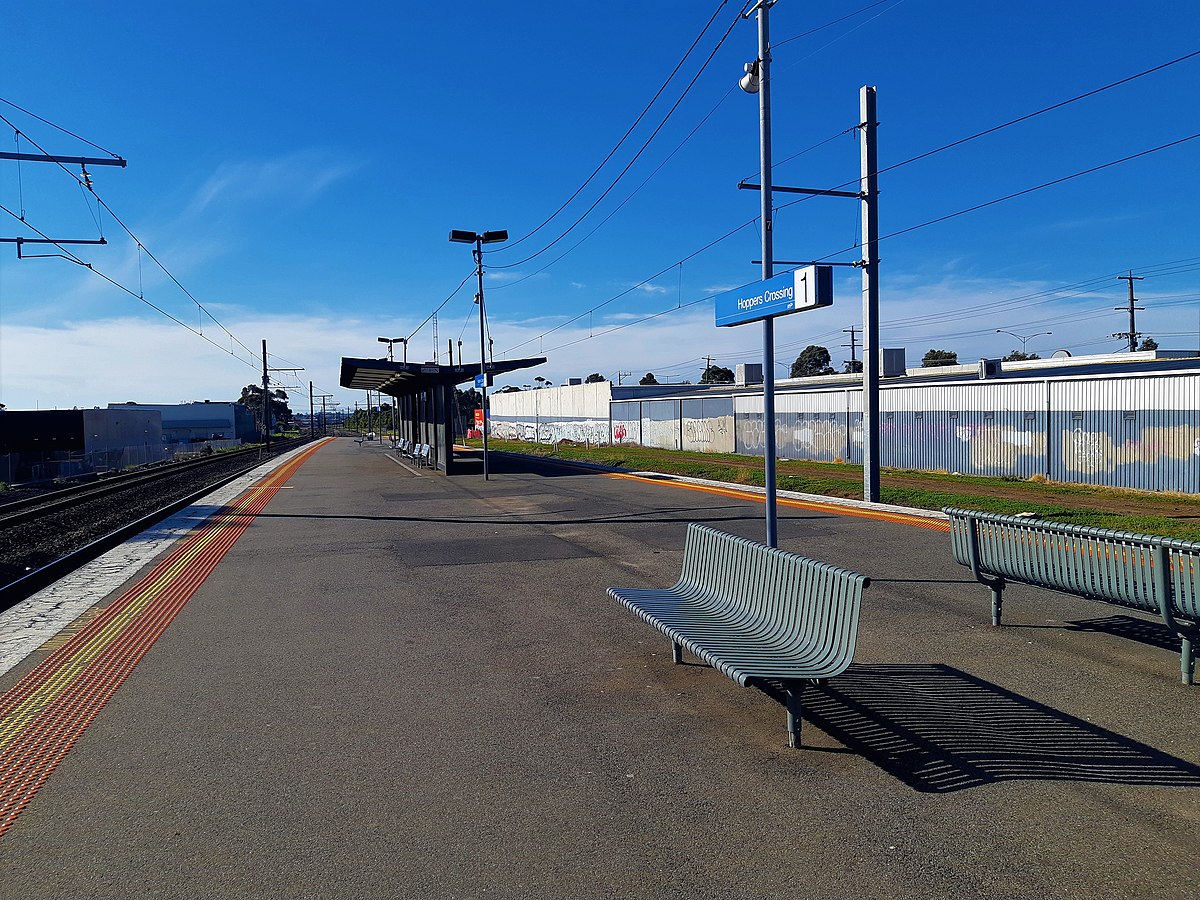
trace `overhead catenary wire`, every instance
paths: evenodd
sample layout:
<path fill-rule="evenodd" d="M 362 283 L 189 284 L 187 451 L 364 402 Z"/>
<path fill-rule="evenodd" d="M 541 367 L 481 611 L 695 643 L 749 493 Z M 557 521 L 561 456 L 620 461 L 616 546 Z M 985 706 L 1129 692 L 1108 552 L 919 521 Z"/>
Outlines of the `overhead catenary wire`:
<path fill-rule="evenodd" d="M 505 249 L 512 249 L 538 233 L 564 210 L 585 189 L 607 164 L 639 125 L 671 82 L 712 25 L 721 11 L 727 4 L 728 0 L 722 0 L 710 18 L 658 90 L 622 136 L 599 164 L 585 180 L 554 212 L 528 233 L 517 239 L 506 244 Z"/>
<path fill-rule="evenodd" d="M 97 198 L 98 208 L 103 208 L 122 229 L 138 246 L 180 290 L 185 295 L 232 340 L 249 353 L 255 352 L 222 324 L 141 241 L 116 213 L 94 189 L 94 185 L 88 184 L 59 161 L 55 160 L 55 164 L 70 177 Z M 38 143 L 26 135 L 26 139 L 44 155 L 51 155 Z M 0 121 L 17 130 L 15 125 L 1 114 Z M 99 149 L 104 150 L 82 138 L 78 138 Z M 145 298 L 135 294 L 140 300 Z"/>
<path fill-rule="evenodd" d="M 21 221 L 44 240 L 62 251 L 62 257 L 83 266 L 113 286 L 135 298 L 149 307 L 222 351 L 227 353 L 252 368 L 257 368 L 257 364 L 254 360 L 248 361 L 222 346 L 192 326 L 95 267 L 92 263 L 85 261 L 62 244 L 49 238 L 46 234 L 28 222 L 21 219 L 16 213 L 0 203 L 1 211 Z"/>
<path fill-rule="evenodd" d="M 28 110 L 0 96 L 0 102 L 22 113 L 94 148 L 118 160 L 124 158 L 67 129 Z"/>
<path fill-rule="evenodd" d="M 580 216 L 557 237 L 536 252 L 514 263 L 492 266 L 497 269 L 505 269 L 514 268 L 531 261 L 541 255 L 561 241 L 577 227 L 608 195 L 628 172 L 658 135 L 699 79 L 736 25 L 739 20 L 735 18 L 709 55 L 675 102 L 639 149 L 603 192 Z"/>
<path fill-rule="evenodd" d="M 879 173 L 889 172 L 1007 128 L 1104 92 L 1196 57 L 1200 51 L 1195 51 L 1085 92 L 991 127 L 924 152 L 900 162 L 878 170 Z M 1009 200 L 1087 174 L 1104 169 L 1171 146 L 1177 141 L 1136 154 L 1021 191 L 963 210 L 883 236 L 880 241 L 935 224 L 939 222 Z M 515 346 L 519 347 L 539 339 L 614 301 L 660 276 L 659 272 L 630 289 L 622 292 L 606 301 L 583 312 L 575 318 L 562 323 L 554 328 Z M 811 199 L 813 196 L 805 196 L 796 200 L 781 204 L 775 209 L 780 210 Z M 823 261 L 857 248 L 857 243 L 851 246 L 827 255 L 816 261 Z M 855 129 L 850 127 L 826 139 L 812 149 Z M 834 189 L 842 188 L 859 183 L 859 178 L 837 185 Z M 737 230 L 753 223 L 757 229 L 758 217 L 740 226 Z M 678 263 L 672 263 L 664 272 Z M 717 240 L 723 240 L 728 234 Z M 1193 139 L 1185 137 L 1184 141 Z"/>
<path fill-rule="evenodd" d="M 875 174 L 885 174 L 970 142 L 1102 93 L 1194 58 L 1200 55 L 1198 50 L 1094 89 L 1090 90 L 964 137 L 957 139 L 894 164 L 878 169 Z M 779 205 L 779 210 L 813 199 L 812 194 Z M 861 179 L 855 178 L 834 186 L 832 190 L 842 189 L 859 183 Z"/>
<path fill-rule="evenodd" d="M 583 243 L 612 218 L 615 214 L 618 211 L 627 204 L 632 197 L 638 193 L 653 176 L 657 174 L 666 163 L 668 161 L 677 153 L 679 149 L 690 140 L 699 129 L 716 111 L 736 88 L 736 86 L 727 91 L 727 92 L 701 121 L 697 127 L 693 129 L 675 149 L 656 168 L 629 196 L 611 212 L 595 227 L 590 231 L 584 237 L 565 252 L 533 273 L 526 275 L 521 278 L 507 284 L 498 286 L 499 287 L 508 287 L 526 280 L 544 271 L 558 262 Z M 894 7 L 904 0 L 881 0 L 878 2 L 874 3 L 855 12 L 831 21 L 824 24 L 803 34 L 795 36 L 779 43 L 785 43 L 803 37 L 821 30 L 830 26 L 867 11 L 884 3 L 891 3 L 893 8 Z M 782 164 L 793 160 L 834 140 L 838 137 L 852 132 L 856 129 L 852 128 L 849 128 L 814 145 L 775 163 L 775 165 L 782 165 Z M 574 193 L 551 217 L 552 218 L 564 209 L 579 194 L 582 189 L 582 187 Z M 720 6 L 713 17 L 705 27 L 705 28 L 697 38 L 688 52 L 690 55 L 691 49 L 694 49 L 695 45 L 711 25 L 713 20 L 720 11 Z M 667 83 L 673 78 L 675 73 L 682 64 L 683 60 L 678 64 L 675 70 L 655 96 L 655 101 L 660 96 Z M 490 252 L 499 253 L 511 248 L 525 239 L 524 237 L 519 240 L 508 244 L 504 247 Z M 509 268 L 518 266 L 530 260 L 524 260 L 524 261 L 503 266 L 498 266 L 495 268 Z M 639 123 L 654 101 L 652 101 L 638 118 Z M 581 219 L 591 212 L 599 202 L 599 201 L 586 211 Z M 594 172 L 593 172 L 584 186 L 591 181 L 591 180 L 599 170 L 599 168 Z M 628 131 L 617 146 L 619 147 L 628 136 L 629 132 Z M 606 163 L 611 157 L 617 148 L 615 146 L 614 149 L 605 160 Z M 628 166 L 618 177 L 618 182 L 628 169 Z M 550 220 L 548 219 L 538 226 L 538 230 L 546 224 Z M 884 10 L 871 19 L 876 18 L 889 10 Z M 719 41 L 717 48 L 714 48 L 713 54 L 715 54 L 717 49 L 721 46 Z M 697 74 L 696 79 L 703 72 L 704 68 L 702 67 L 701 71 Z M 722 39 L 722 43 L 729 33 L 728 31 Z M 820 49 L 824 49 L 827 44 L 813 53 L 818 52 Z M 666 115 L 669 119 L 670 112 Z M 635 122 L 633 127 L 636 127 L 637 122 Z M 741 15 L 741 17 L 745 15 L 744 11 Z M 599 199 L 603 201 L 603 196 Z M 687 55 L 686 53 L 684 58 L 685 60 Z M 777 46 L 780 44 L 776 44 L 773 46 Z M 711 54 L 709 60 L 711 62 Z M 707 66 L 707 62 L 706 60 L 705 66 Z M 682 96 L 679 100 L 683 100 Z M 634 130 L 631 127 L 630 131 Z M 675 111 L 673 108 L 671 112 Z M 665 124 L 665 118 L 663 124 Z M 643 145 L 643 151 L 645 148 Z M 526 235 L 527 237 L 532 235 Z M 731 25 L 730 32 L 732 29 Z M 694 84 L 695 79 L 693 79 Z M 689 85 L 690 90 L 691 85 Z"/>
<path fill-rule="evenodd" d="M 893 238 L 998 204 L 1130 161 L 1200 138 L 1200 132 L 1192 135 L 1173 141 L 1028 188 L 911 226 L 899 230 L 880 237 L 879 242 Z M 758 217 L 738 227 L 679 261 L 674 262 L 648 278 L 551 329 L 539 335 L 532 337 L 510 349 L 514 349 L 546 336 L 611 303 L 659 277 L 681 262 L 686 261 L 726 239 L 749 225 L 758 221 Z M 822 256 L 814 262 L 821 262 L 856 248 L 852 246 Z M 695 304 L 685 304 L 681 309 Z"/>
<path fill-rule="evenodd" d="M 540 274 L 556 264 L 584 243 L 628 204 L 689 141 L 703 126 L 736 89 L 736 85 L 729 89 L 683 140 L 673 149 L 645 179 L 595 226 L 577 242 L 558 256 L 538 269 L 512 281 L 501 285 L 497 285 L 496 289 L 512 287 Z"/>

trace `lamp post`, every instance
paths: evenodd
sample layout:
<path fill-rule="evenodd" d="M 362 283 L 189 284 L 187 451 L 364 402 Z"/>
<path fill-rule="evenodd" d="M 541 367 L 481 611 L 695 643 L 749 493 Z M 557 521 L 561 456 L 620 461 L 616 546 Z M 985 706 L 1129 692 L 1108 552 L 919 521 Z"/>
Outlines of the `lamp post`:
<path fill-rule="evenodd" d="M 996 333 L 1002 333 L 1007 334 L 1016 338 L 1022 342 L 1022 355 L 1026 355 L 1026 349 L 1027 341 L 1035 337 L 1052 335 L 1052 332 L 1038 333 L 1026 336 L 1019 335 L 1013 332 L 997 328 Z"/>
<path fill-rule="evenodd" d="M 388 338 L 384 337 L 378 337 L 377 341 L 388 344 L 388 358 L 389 362 L 394 361 L 393 352 L 393 347 L 396 342 L 402 343 L 404 350 L 404 362 L 406 363 L 407 337 Z M 397 434 L 395 399 L 394 397 L 391 405 L 391 424 L 392 440 L 396 440 Z"/>
<path fill-rule="evenodd" d="M 499 230 L 476 233 L 472 231 L 450 230 L 449 241 L 453 242 L 474 244 L 473 257 L 476 264 L 477 286 L 477 301 L 479 305 L 480 339 L 480 367 L 483 455 L 483 472 L 485 481 L 489 476 L 488 453 L 488 440 L 489 430 L 487 396 L 487 358 L 486 354 L 488 343 L 485 331 L 485 316 L 482 257 L 482 244 L 501 242 L 508 240 L 508 230 Z"/>

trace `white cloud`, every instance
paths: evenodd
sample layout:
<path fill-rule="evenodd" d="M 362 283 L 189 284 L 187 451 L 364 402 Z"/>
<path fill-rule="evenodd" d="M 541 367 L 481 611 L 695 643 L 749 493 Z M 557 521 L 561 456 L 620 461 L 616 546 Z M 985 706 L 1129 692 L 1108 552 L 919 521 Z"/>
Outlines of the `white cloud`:
<path fill-rule="evenodd" d="M 197 191 L 185 214 L 190 216 L 209 211 L 213 205 L 230 206 L 267 199 L 286 198 L 296 206 L 306 205 L 335 183 L 356 171 L 359 165 L 333 161 L 332 155 L 316 149 L 307 149 L 269 160 L 229 162 L 221 164 Z"/>
<path fill-rule="evenodd" d="M 334 393 L 352 403 L 355 398 L 338 387 L 341 356 L 372 356 L 379 352 L 373 330 L 357 321 L 278 316 L 228 322 L 231 331 L 248 344 L 249 351 L 235 345 L 236 355 L 230 354 L 231 338 L 214 325 L 204 331 L 213 344 L 173 323 L 131 317 L 111 318 L 46 327 L 6 324 L 0 334 L 0 400 L 10 409 L 93 407 L 121 401 L 160 402 L 237 399 L 243 386 L 261 380 L 261 336 L 267 336 L 271 367 L 305 366 L 305 372 L 275 374 L 277 386 L 301 386 L 303 395 L 293 395 L 292 409 L 306 408 L 308 383 L 312 379 L 319 392 Z"/>

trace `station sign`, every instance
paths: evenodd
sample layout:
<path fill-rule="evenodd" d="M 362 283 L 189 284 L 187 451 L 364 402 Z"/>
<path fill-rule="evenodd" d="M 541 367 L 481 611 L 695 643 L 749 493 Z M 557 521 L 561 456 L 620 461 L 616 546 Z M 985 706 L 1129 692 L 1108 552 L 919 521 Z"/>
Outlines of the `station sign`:
<path fill-rule="evenodd" d="M 722 328 L 813 309 L 831 306 L 833 301 L 832 278 L 832 266 L 814 266 L 802 268 L 717 295 L 715 302 L 716 325 Z"/>

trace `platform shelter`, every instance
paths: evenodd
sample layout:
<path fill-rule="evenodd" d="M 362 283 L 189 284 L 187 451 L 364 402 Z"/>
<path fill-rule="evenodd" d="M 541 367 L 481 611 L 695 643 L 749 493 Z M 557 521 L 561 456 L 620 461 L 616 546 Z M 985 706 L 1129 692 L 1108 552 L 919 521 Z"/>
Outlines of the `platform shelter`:
<path fill-rule="evenodd" d="M 400 438 L 430 445 L 430 459 L 436 469 L 446 474 L 454 474 L 455 403 L 454 390 L 460 384 L 474 384 L 481 371 L 480 364 L 450 365 L 343 357 L 339 384 L 345 388 L 379 393 L 395 398 Z M 545 357 L 488 362 L 484 368 L 489 379 L 546 363 Z"/>

